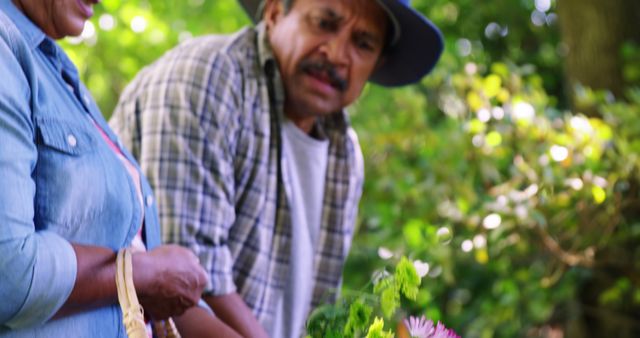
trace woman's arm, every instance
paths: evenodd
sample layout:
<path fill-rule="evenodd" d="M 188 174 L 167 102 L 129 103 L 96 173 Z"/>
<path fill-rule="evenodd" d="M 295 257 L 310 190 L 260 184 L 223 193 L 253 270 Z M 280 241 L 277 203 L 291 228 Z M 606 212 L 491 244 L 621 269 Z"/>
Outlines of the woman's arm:
<path fill-rule="evenodd" d="M 133 255 L 133 277 L 138 297 L 145 310 L 152 318 L 161 319 L 181 314 L 187 309 L 197 304 L 201 293 L 206 284 L 206 274 L 200 266 L 196 256 L 187 249 L 174 245 L 166 245 L 147 252 L 138 252 Z M 77 268 L 77 275 L 73 289 L 69 297 L 55 317 L 60 317 L 93 308 L 117 303 L 117 293 L 115 279 L 115 261 L 116 253 L 109 249 L 101 247 L 71 244 L 76 254 Z"/>

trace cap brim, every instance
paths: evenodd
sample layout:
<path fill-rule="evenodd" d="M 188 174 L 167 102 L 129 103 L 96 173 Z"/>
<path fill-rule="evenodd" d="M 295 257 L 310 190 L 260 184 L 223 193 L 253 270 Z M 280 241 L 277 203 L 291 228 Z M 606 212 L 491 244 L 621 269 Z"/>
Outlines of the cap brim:
<path fill-rule="evenodd" d="M 383 63 L 370 79 L 371 82 L 385 86 L 401 86 L 417 82 L 432 70 L 442 54 L 444 44 L 441 32 L 433 23 L 417 12 L 396 0 L 378 0 L 394 15 L 400 30 L 399 38 L 393 46 L 385 53 Z"/>
<path fill-rule="evenodd" d="M 396 20 L 400 30 L 400 34 L 394 45 L 389 48 L 385 54 L 383 62 L 370 78 L 371 82 L 384 86 L 392 87 L 405 85 L 417 82 L 432 70 L 439 59 L 444 47 L 443 37 L 439 29 L 429 20 L 411 8 L 396 0 L 378 0 Z M 254 22 L 258 21 L 257 14 L 261 0 L 239 0 L 242 6 Z"/>
<path fill-rule="evenodd" d="M 259 21 L 257 17 L 258 13 L 257 14 L 261 1 L 262 0 L 239 0 L 240 3 L 250 18 L 254 23 L 258 21 Z"/>

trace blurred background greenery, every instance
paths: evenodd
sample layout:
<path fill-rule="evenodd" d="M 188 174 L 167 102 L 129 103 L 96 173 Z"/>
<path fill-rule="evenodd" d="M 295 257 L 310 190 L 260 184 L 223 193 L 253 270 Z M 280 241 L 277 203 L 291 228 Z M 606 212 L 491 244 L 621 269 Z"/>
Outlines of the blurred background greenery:
<path fill-rule="evenodd" d="M 405 304 L 406 314 L 426 314 L 432 319 L 441 320 L 465 337 L 640 337 L 640 29 L 640 2 L 636 0 L 454 0 L 414 0 L 413 5 L 443 29 L 447 48 L 436 70 L 418 85 L 390 90 L 370 84 L 351 110 L 353 123 L 360 136 L 365 157 L 367 178 L 355 242 L 345 272 L 345 288 L 360 289 L 391 256 L 407 255 L 428 270 L 416 303 Z M 250 22 L 234 0 L 103 0 L 81 37 L 62 41 L 107 118 L 124 87 L 140 69 L 180 42 L 201 34 L 233 32 Z"/>

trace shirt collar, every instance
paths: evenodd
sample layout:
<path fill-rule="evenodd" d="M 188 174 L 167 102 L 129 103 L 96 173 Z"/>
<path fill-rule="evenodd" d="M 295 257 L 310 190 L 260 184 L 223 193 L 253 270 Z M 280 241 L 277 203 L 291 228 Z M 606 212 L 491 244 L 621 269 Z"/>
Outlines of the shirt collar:
<path fill-rule="evenodd" d="M 32 49 L 38 48 L 53 64 L 56 69 L 61 72 L 64 71 L 71 81 L 74 88 L 79 86 L 79 78 L 77 70 L 71 61 L 55 42 L 54 40 L 49 37 L 23 13 L 19 10 L 11 0 L 0 0 L 0 9 L 14 24 L 23 36 L 26 43 Z"/>
<path fill-rule="evenodd" d="M 4 12 L 13 22 L 20 32 L 21 32 L 30 48 L 34 49 L 39 46 L 46 37 L 45 33 L 37 26 L 16 7 L 11 0 L 0 0 L 0 11 Z"/>
<path fill-rule="evenodd" d="M 261 66 L 264 68 L 267 63 L 275 60 L 274 58 L 273 51 L 268 41 L 268 36 L 266 26 L 266 24 L 262 21 L 255 26 L 255 30 L 257 33 L 258 58 Z"/>
<path fill-rule="evenodd" d="M 284 98 L 285 92 L 278 66 L 274 56 L 273 51 L 268 40 L 268 36 L 265 22 L 261 22 L 256 25 L 255 29 L 257 33 L 257 39 L 258 59 L 261 70 L 266 76 L 269 82 L 271 81 L 275 103 L 281 112 L 284 102 Z"/>
<path fill-rule="evenodd" d="M 14 23 L 23 36 L 29 47 L 33 49 L 38 48 L 52 61 L 56 69 L 66 71 L 71 80 L 75 83 L 79 83 L 79 77 L 76 68 L 56 43 L 49 37 L 23 13 L 19 10 L 11 0 L 0 0 L 0 11 L 4 12 Z"/>

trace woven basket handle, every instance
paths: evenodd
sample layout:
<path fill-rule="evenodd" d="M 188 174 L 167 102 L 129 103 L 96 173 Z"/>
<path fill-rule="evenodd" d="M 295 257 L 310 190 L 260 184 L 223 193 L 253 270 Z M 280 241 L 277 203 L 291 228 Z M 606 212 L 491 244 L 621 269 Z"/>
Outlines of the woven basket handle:
<path fill-rule="evenodd" d="M 133 281 L 132 254 L 130 248 L 124 248 L 118 252 L 116 260 L 116 283 L 119 303 L 123 314 L 123 321 L 127 334 L 128 338 L 148 338 L 146 330 L 146 325 L 144 321 L 144 311 L 138 300 Z M 154 331 L 159 338 L 180 338 L 180 335 L 170 317 L 167 321 L 153 321 L 153 327 Z"/>

